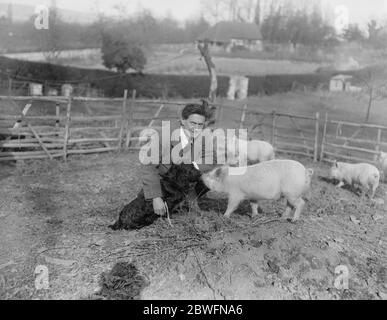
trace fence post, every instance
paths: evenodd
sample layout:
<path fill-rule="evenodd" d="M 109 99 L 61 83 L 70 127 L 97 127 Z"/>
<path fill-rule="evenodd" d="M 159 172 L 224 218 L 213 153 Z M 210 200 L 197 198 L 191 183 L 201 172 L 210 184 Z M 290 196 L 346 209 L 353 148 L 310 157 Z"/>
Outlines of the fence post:
<path fill-rule="evenodd" d="M 247 107 L 247 104 L 245 104 L 243 108 L 243 110 L 240 123 L 240 128 L 241 130 L 244 126 L 245 119 Z"/>
<path fill-rule="evenodd" d="M 8 96 L 11 97 L 12 95 L 12 78 L 9 78 L 8 81 Z"/>
<path fill-rule="evenodd" d="M 275 147 L 276 141 L 275 142 L 276 128 L 276 111 L 273 111 L 272 114 L 272 125 L 271 142 L 273 147 Z"/>
<path fill-rule="evenodd" d="M 136 90 L 133 90 L 132 93 L 132 99 L 129 107 L 129 111 L 128 115 L 127 122 L 128 123 L 127 128 L 126 143 L 125 147 L 127 150 L 130 146 L 130 141 L 132 133 L 133 117 L 134 110 L 136 97 Z"/>
<path fill-rule="evenodd" d="M 67 147 L 69 139 L 70 133 L 71 112 L 71 110 L 72 98 L 70 94 L 70 96 L 68 100 L 66 116 L 65 132 L 64 139 L 63 156 L 65 161 L 67 161 Z"/>
<path fill-rule="evenodd" d="M 56 106 L 56 114 L 57 120 L 55 122 L 55 127 L 58 128 L 59 126 L 60 119 L 59 121 L 60 113 L 60 105 L 57 101 Z"/>
<path fill-rule="evenodd" d="M 324 149 L 326 141 L 327 124 L 328 122 L 328 112 L 326 112 L 324 125 L 322 141 L 321 147 L 320 160 L 321 162 L 323 159 L 324 153 Z"/>
<path fill-rule="evenodd" d="M 121 124 L 119 135 L 119 142 L 117 148 L 120 152 L 122 149 L 122 139 L 124 131 L 125 126 L 127 121 L 126 117 L 127 101 L 128 91 L 126 88 L 124 91 L 123 103 L 122 107 Z"/>
<path fill-rule="evenodd" d="M 223 106 L 219 105 L 218 104 L 217 111 L 218 111 L 217 114 L 216 120 L 218 125 L 220 125 L 221 122 L 223 118 L 224 109 Z"/>
<path fill-rule="evenodd" d="M 382 129 L 379 128 L 377 134 L 377 144 L 375 148 L 375 151 L 379 153 L 380 151 L 380 147 L 381 139 Z M 379 155 L 377 154 L 375 154 L 374 157 L 374 161 L 377 161 L 377 159 Z"/>
<path fill-rule="evenodd" d="M 320 116 L 318 111 L 316 114 L 315 121 L 315 136 L 314 153 L 314 162 L 317 162 L 318 160 L 318 148 L 319 130 L 319 120 Z"/>

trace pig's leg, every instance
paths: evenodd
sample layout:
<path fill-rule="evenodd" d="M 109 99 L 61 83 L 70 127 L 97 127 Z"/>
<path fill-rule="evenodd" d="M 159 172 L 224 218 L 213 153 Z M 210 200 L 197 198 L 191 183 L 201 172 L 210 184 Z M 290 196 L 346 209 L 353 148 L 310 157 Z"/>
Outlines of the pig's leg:
<path fill-rule="evenodd" d="M 250 202 L 250 203 L 252 210 L 252 218 L 254 218 L 258 216 L 258 209 L 259 207 L 258 202 Z"/>
<path fill-rule="evenodd" d="M 232 212 L 237 208 L 239 204 L 243 199 L 244 198 L 240 196 L 235 194 L 231 194 L 229 197 L 228 202 L 228 206 L 226 211 L 224 215 L 227 218 L 229 218 Z"/>
<path fill-rule="evenodd" d="M 371 199 L 373 199 L 375 195 L 376 189 L 378 188 L 379 184 L 379 182 L 377 182 L 372 185 L 372 190 Z"/>
<path fill-rule="evenodd" d="M 290 214 L 294 207 L 291 205 L 289 201 L 287 201 L 287 205 L 285 210 L 283 214 L 282 215 L 282 219 L 287 220 L 290 216 Z"/>
<path fill-rule="evenodd" d="M 296 208 L 294 216 L 292 220 L 292 222 L 296 222 L 299 218 L 302 211 L 305 205 L 305 201 L 301 198 L 300 198 L 295 201 L 295 208 Z"/>

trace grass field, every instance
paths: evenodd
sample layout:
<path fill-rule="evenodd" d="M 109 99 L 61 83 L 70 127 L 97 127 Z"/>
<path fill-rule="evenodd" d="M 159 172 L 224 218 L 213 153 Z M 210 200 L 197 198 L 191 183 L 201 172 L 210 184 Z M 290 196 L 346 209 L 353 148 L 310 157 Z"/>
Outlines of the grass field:
<path fill-rule="evenodd" d="M 219 57 L 214 56 L 213 60 L 216 70 L 219 75 L 257 75 L 290 74 L 303 74 L 312 73 L 321 65 L 316 63 L 296 62 L 285 60 L 268 60 L 248 59 Z M 200 54 L 188 54 L 179 56 L 169 53 L 159 53 L 149 60 L 145 72 L 159 73 L 164 74 L 209 74 L 204 60 L 200 59 Z"/>

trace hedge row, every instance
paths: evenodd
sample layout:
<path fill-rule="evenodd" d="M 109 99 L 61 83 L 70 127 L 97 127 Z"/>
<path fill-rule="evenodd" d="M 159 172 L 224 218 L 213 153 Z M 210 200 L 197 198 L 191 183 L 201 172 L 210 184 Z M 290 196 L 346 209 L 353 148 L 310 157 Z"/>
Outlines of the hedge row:
<path fill-rule="evenodd" d="M 71 82 L 75 80 L 85 83 L 90 83 L 92 88 L 103 89 L 106 96 L 117 97 L 121 96 L 125 88 L 131 90 L 136 89 L 138 96 L 152 98 L 167 97 L 172 98 L 176 97 L 189 98 L 207 97 L 208 93 L 210 81 L 208 76 L 165 75 L 145 74 L 126 74 L 121 76 L 111 71 L 75 68 L 55 65 L 44 63 L 22 61 L 0 57 L 0 77 L 6 78 L 5 73 L 16 76 L 20 79 L 28 78 L 42 83 L 46 82 L 51 83 L 58 81 L 67 81 Z M 249 95 L 264 94 L 271 95 L 280 92 L 285 92 L 291 90 L 295 84 L 311 88 L 315 88 L 321 84 L 327 84 L 332 74 L 314 74 L 286 75 L 254 76 L 249 77 Z M 228 87 L 229 78 L 224 76 L 218 76 L 218 95 L 222 96 L 226 96 Z"/>

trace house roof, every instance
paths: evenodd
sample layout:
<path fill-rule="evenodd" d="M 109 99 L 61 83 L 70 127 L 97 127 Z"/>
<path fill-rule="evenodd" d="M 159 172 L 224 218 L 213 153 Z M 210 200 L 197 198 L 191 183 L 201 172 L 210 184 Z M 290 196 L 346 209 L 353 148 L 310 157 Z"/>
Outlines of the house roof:
<path fill-rule="evenodd" d="M 353 78 L 354 77 L 350 75 L 346 75 L 341 74 L 334 76 L 330 79 L 333 80 L 338 80 L 345 81 Z"/>
<path fill-rule="evenodd" d="M 218 23 L 209 29 L 199 36 L 197 40 L 201 41 L 208 40 L 214 42 L 230 42 L 231 39 L 258 40 L 262 40 L 262 35 L 259 28 L 256 24 L 252 23 L 246 23 L 230 21 L 223 21 Z"/>

